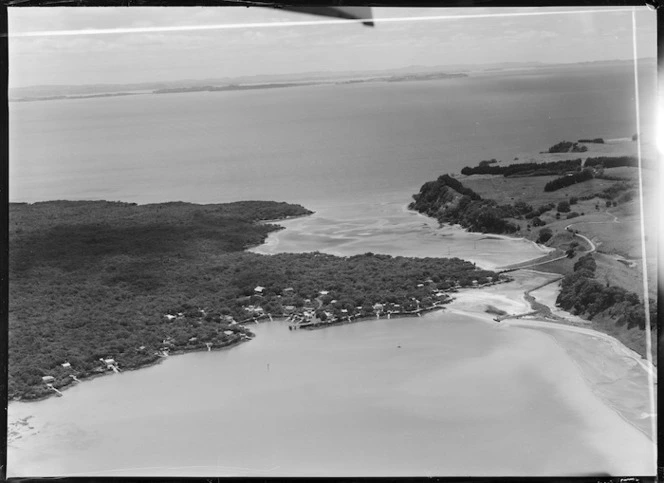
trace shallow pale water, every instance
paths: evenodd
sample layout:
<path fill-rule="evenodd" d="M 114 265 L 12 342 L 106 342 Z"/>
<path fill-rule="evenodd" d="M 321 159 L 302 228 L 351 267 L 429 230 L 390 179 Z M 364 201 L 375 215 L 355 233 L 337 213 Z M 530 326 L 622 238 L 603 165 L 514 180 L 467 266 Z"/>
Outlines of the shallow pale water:
<path fill-rule="evenodd" d="M 456 257 L 477 263 L 481 267 L 491 269 L 543 256 L 551 250 L 527 240 L 519 240 L 500 236 L 466 232 L 459 227 L 447 226 L 440 227 L 436 221 L 407 209 L 405 203 L 406 193 L 397 193 L 383 196 L 380 201 L 361 199 L 348 203 L 329 204 L 310 216 L 278 222 L 287 229 L 271 233 L 265 243 L 251 251 L 264 254 L 318 251 L 340 256 L 349 256 L 369 252 L 412 257 Z"/>
<path fill-rule="evenodd" d="M 10 443 L 9 475 L 135 474 L 182 475 L 527 475 L 566 474 L 613 470 L 617 463 L 590 444 L 600 431 L 598 420 L 583 410 L 588 396 L 564 353 L 547 336 L 529 331 L 509 331 L 462 316 L 435 312 L 423 318 L 372 321 L 314 331 L 289 331 L 283 321 L 256 327 L 257 339 L 225 351 L 171 357 L 161 365 L 93 380 L 66 391 L 65 396 L 36 403 L 11 403 L 10 420 L 30 416 L 31 433 Z M 618 436 L 638 443 L 628 425 Z"/>

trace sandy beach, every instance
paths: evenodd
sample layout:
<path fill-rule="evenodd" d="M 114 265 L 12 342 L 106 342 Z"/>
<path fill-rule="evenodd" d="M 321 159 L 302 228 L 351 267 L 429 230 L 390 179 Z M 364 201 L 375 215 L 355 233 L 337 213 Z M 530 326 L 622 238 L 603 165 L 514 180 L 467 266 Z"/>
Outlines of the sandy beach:
<path fill-rule="evenodd" d="M 617 437 L 616 415 L 628 422 L 652 442 L 656 440 L 652 432 L 652 418 L 656 416 L 649 400 L 648 385 L 649 372 L 657 383 L 657 371 L 636 353 L 612 337 L 589 328 L 551 322 L 535 317 L 508 319 L 498 323 L 493 320 L 495 316 L 485 311 L 490 306 L 511 314 L 520 314 L 530 312 L 531 308 L 523 296 L 525 291 L 543 284 L 548 280 L 555 280 L 559 276 L 528 270 L 520 270 L 509 274 L 514 278 L 512 282 L 479 289 L 464 289 L 455 295 L 455 300 L 448 306 L 449 310 L 461 314 L 474 316 L 505 330 L 535 330 L 552 338 L 569 356 L 584 384 L 602 404 L 603 409 L 595 414 L 595 418 L 601 413 L 607 428 L 614 427 L 616 432 L 607 434 L 608 439 Z M 537 301 L 555 309 L 554 304 L 557 284 L 553 283 L 531 293 Z M 571 321 L 590 323 L 557 308 L 554 313 Z M 587 397 L 585 403 L 590 407 L 597 404 Z M 598 439 L 597 444 L 609 444 L 603 439 Z M 648 450 L 648 445 L 642 442 L 642 449 Z M 543 288 L 545 296 L 540 298 Z"/>

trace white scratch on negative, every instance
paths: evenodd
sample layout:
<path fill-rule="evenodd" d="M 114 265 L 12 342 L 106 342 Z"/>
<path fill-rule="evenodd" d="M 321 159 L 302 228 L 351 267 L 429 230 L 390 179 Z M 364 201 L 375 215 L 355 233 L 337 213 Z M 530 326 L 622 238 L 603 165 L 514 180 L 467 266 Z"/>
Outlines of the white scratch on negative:
<path fill-rule="evenodd" d="M 300 21 L 240 23 L 234 24 L 194 25 L 142 27 L 68 30 L 32 31 L 4 34 L 12 38 L 73 36 L 86 35 L 104 35 L 142 33 L 198 31 L 285 27 L 296 27 L 352 24 L 356 23 L 371 22 L 375 24 L 383 24 L 399 22 L 419 22 L 508 17 L 526 17 L 550 15 L 564 15 L 590 13 L 605 13 L 630 12 L 630 8 L 596 8 L 598 9 L 572 10 L 540 10 L 528 12 L 512 12 L 477 14 L 456 14 L 429 16 L 397 17 L 356 19 L 339 19 Z"/>
<path fill-rule="evenodd" d="M 653 368 L 652 353 L 652 338 L 650 314 L 649 290 L 645 236 L 646 236 L 644 215 L 643 188 L 643 172 L 641 146 L 642 139 L 642 135 L 640 127 L 640 117 L 639 78 L 638 74 L 636 22 L 635 10 L 633 7 L 632 13 L 633 49 L 633 57 L 635 100 L 637 135 L 638 174 L 640 197 L 639 195 L 640 219 L 642 264 L 643 293 L 645 318 L 646 358 L 649 367 Z M 649 404 L 650 402 L 651 412 L 656 413 L 654 389 L 654 378 L 653 371 L 649 369 L 648 374 Z M 657 430 L 655 418 L 651 418 L 651 436 L 653 441 L 656 441 Z M 657 462 L 657 452 L 656 445 L 653 445 L 655 460 Z"/>

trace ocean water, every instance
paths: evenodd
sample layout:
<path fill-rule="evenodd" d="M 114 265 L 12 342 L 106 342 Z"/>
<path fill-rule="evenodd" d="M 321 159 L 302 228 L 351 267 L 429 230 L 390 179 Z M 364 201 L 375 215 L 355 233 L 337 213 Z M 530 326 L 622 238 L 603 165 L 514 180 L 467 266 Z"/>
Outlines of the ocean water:
<path fill-rule="evenodd" d="M 441 312 L 420 318 L 377 320 L 313 331 L 288 331 L 286 322 L 266 323 L 256 327 L 256 339 L 229 350 L 175 356 L 153 367 L 95 379 L 65 391 L 65 396 L 34 403 L 10 404 L 10 421 L 27 419 L 20 438 L 10 437 L 8 467 L 10 476 L 102 475 L 249 476 L 571 475 L 589 473 L 647 474 L 648 470 L 648 439 L 596 400 L 563 350 L 546 335 L 526 330 L 508 331 L 469 317 Z"/>
<path fill-rule="evenodd" d="M 549 71 L 484 73 L 465 78 L 436 81 L 313 86 L 259 91 L 212 92 L 15 103 L 10 104 L 10 200 L 27 202 L 55 199 L 104 199 L 143 203 L 179 200 L 206 203 L 253 199 L 281 200 L 306 204 L 314 209 L 363 198 L 373 200 L 398 192 L 408 199 L 425 181 L 493 157 L 508 162 L 515 157 L 544 150 L 558 141 L 600 136 L 606 138 L 631 136 L 636 130 L 633 76 L 630 66 L 589 66 Z M 651 132 L 654 110 L 655 68 L 643 68 L 641 93 L 644 133 Z"/>
<path fill-rule="evenodd" d="M 228 350 L 174 357 L 157 366 L 88 381 L 66 391 L 65 396 L 34 403 L 12 403 L 9 407 L 11 437 L 8 455 L 9 476 L 104 475 L 559 475 L 598 472 L 649 474 L 653 463 L 638 456 L 650 451 L 645 437 L 597 400 L 566 353 L 547 336 L 527 330 L 501 331 L 491 325 L 447 311 L 415 319 L 367 322 L 323 330 L 291 332 L 280 322 L 258 326 L 256 340 Z M 244 92 L 156 95 L 10 104 L 10 200 L 30 202 L 53 199 L 104 199 L 146 203 L 178 200 L 207 203 L 266 198 L 301 203 L 317 212 L 315 216 L 286 222 L 288 229 L 270 237 L 258 252 L 321 250 L 342 255 L 369 251 L 411 256 L 459 256 L 489 267 L 514 261 L 505 252 L 526 259 L 541 252 L 526 241 L 493 239 L 438 226 L 403 208 L 424 181 L 490 157 L 504 160 L 541 150 L 563 139 L 624 137 L 636 132 L 631 69 L 597 65 L 591 69 L 480 74 L 470 78 L 430 82 L 353 84 Z M 652 112 L 643 91 L 645 127 Z"/>

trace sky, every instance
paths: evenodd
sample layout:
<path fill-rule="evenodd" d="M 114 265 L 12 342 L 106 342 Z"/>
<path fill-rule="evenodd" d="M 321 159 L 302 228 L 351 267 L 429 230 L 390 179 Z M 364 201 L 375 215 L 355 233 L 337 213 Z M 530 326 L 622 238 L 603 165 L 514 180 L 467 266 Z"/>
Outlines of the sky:
<path fill-rule="evenodd" d="M 27 8 L 11 7 L 9 11 L 9 87 L 64 84 L 131 83 L 322 71 L 386 70 L 414 65 L 435 66 L 535 61 L 551 63 L 578 62 L 633 58 L 632 12 L 635 11 L 638 57 L 654 57 L 656 53 L 656 13 L 644 7 L 528 8 L 463 8 L 451 9 L 429 8 L 372 8 L 376 26 L 372 28 L 356 23 L 332 23 L 334 19 L 260 7 L 52 8 Z M 244 25 L 248 24 L 271 24 L 204 30 L 186 30 L 192 26 Z M 90 29 L 111 29 L 95 35 L 84 32 Z M 163 31 L 159 27 L 181 27 L 175 31 Z M 53 35 L 57 31 L 69 31 L 69 35 Z M 293 26 L 293 21 L 310 24 Z M 386 22 L 389 17 L 404 20 Z"/>

